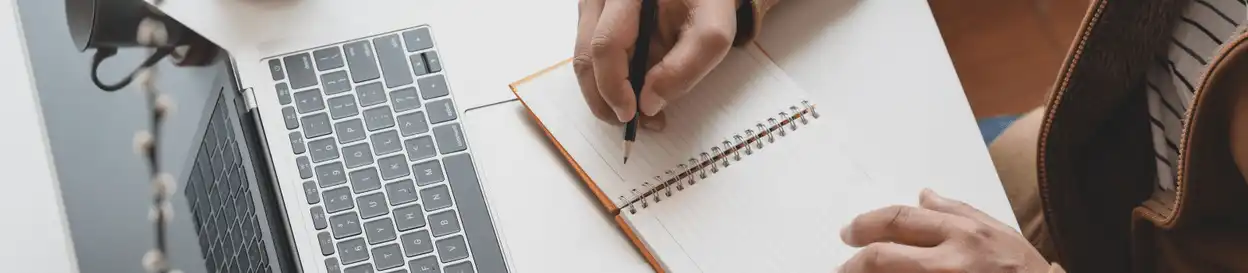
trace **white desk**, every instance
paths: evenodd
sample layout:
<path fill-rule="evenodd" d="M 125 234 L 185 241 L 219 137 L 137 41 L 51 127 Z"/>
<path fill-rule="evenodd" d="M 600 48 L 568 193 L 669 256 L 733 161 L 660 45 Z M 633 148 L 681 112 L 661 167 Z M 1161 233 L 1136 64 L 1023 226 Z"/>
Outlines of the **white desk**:
<path fill-rule="evenodd" d="M 68 227 L 53 166 L 39 103 L 26 55 L 15 3 L 11 0 L 0 0 L 0 60 L 6 60 L 0 73 L 0 80 L 6 87 L 2 94 L 5 107 L 0 107 L 0 115 L 5 117 L 5 133 L 0 135 L 0 142 L 7 143 L 4 156 L 0 160 L 0 172 L 7 197 L 0 199 L 0 207 L 10 208 L 11 217 L 18 222 L 8 221 L 0 227 L 0 234 L 10 234 L 5 241 L 8 247 L 0 248 L 0 263 L 6 267 L 6 271 L 63 273 L 78 272 L 68 232 Z"/>

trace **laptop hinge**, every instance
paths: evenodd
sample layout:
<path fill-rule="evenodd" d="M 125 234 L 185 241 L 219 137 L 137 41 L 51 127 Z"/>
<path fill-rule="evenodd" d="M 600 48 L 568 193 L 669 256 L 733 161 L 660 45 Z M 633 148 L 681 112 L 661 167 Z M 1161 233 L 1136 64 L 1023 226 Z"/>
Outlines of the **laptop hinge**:
<path fill-rule="evenodd" d="M 242 95 L 244 103 L 245 109 L 249 112 L 257 108 L 257 104 L 254 95 L 253 88 L 248 87 L 242 89 Z"/>

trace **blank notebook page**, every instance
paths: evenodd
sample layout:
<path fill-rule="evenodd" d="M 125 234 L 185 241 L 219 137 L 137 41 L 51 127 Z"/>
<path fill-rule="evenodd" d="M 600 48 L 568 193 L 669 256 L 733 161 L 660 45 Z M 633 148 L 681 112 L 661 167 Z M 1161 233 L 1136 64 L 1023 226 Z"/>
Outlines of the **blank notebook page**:
<path fill-rule="evenodd" d="M 619 197 L 631 197 L 634 189 L 641 191 L 643 183 L 655 183 L 654 178 L 689 162 L 691 158 L 700 160 L 699 155 L 714 146 L 721 146 L 724 140 L 733 141 L 736 134 L 745 137 L 745 129 L 756 129 L 755 124 L 766 123 L 768 118 L 781 119 L 781 112 L 790 113 L 790 106 L 801 106 L 806 94 L 754 45 L 742 48 L 734 48 L 720 65 L 706 77 L 690 92 L 680 99 L 669 103 L 664 109 L 667 119 L 667 126 L 662 132 L 640 129 L 628 163 L 623 165 L 623 125 L 607 123 L 596 118 L 588 107 L 570 63 L 565 63 L 515 86 L 516 92 L 546 129 L 593 182 L 618 208 L 625 204 Z"/>
<path fill-rule="evenodd" d="M 858 214 L 889 204 L 913 203 L 918 192 L 898 191 L 887 184 L 875 183 L 853 163 L 840 146 L 843 126 L 833 120 L 832 109 L 820 111 L 821 117 L 793 131 L 738 161 L 731 161 L 730 166 L 657 202 L 650 198 L 645 208 L 637 205 L 635 214 L 626 208 L 619 212 L 644 246 L 668 272 L 835 272 L 835 268 L 855 253 L 855 249 L 846 246 L 839 237 L 839 230 Z"/>

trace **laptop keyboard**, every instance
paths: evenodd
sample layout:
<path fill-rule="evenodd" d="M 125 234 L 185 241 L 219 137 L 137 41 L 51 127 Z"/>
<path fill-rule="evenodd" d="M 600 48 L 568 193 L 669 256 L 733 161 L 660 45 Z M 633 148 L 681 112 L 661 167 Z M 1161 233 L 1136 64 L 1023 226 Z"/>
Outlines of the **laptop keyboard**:
<path fill-rule="evenodd" d="M 446 75 L 429 27 L 418 27 L 309 50 L 267 60 L 282 108 L 284 122 L 295 157 L 305 199 L 308 204 L 324 265 L 328 272 L 378 272 L 443 273 L 507 272 L 459 120 Z"/>
<path fill-rule="evenodd" d="M 193 223 L 198 236 L 200 249 L 208 272 L 270 272 L 268 253 L 263 242 L 264 236 L 260 230 L 254 203 L 233 128 L 229 120 L 223 95 L 216 101 L 189 177 L 184 192 L 191 209 Z"/>

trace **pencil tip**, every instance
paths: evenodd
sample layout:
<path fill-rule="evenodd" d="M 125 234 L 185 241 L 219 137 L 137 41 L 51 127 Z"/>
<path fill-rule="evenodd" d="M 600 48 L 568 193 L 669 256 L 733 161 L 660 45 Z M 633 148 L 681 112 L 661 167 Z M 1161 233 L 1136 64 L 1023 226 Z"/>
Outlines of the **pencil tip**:
<path fill-rule="evenodd" d="M 624 155 L 623 160 L 624 164 L 627 164 L 628 159 L 631 153 L 631 150 L 632 142 L 628 141 L 624 141 Z"/>
<path fill-rule="evenodd" d="M 629 157 L 624 157 L 623 162 L 625 164 L 627 164 L 628 158 Z"/>

